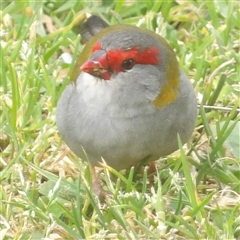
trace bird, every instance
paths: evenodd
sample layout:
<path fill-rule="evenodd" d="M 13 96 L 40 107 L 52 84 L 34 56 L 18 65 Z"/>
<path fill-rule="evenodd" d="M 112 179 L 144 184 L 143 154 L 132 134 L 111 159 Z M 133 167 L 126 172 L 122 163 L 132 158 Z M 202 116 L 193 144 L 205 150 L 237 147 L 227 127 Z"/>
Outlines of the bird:
<path fill-rule="evenodd" d="M 110 26 L 98 16 L 92 15 L 83 24 L 80 32 L 82 39 L 86 44 L 75 64 L 71 77 L 71 81 L 63 92 L 57 105 L 56 116 L 56 121 L 59 132 L 65 142 L 76 155 L 83 160 L 88 160 L 94 170 L 96 166 L 101 166 L 102 160 L 109 166 L 117 170 L 126 169 L 139 164 L 146 156 L 150 163 L 179 149 L 178 140 L 178 135 L 182 143 L 186 143 L 190 138 L 195 126 L 197 115 L 197 104 L 196 95 L 192 84 L 185 73 L 180 69 L 175 52 L 164 38 L 150 30 L 124 24 L 118 24 Z"/>

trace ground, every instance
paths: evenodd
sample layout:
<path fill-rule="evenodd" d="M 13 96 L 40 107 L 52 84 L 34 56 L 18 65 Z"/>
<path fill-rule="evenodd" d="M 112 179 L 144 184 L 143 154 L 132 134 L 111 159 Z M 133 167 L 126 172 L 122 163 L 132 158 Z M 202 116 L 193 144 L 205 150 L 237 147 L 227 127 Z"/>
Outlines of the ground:
<path fill-rule="evenodd" d="M 1 4 L 1 42 L 0 87 L 1 99 L 0 114 L 1 123 L 0 146 L 1 150 L 0 167 L 0 200 L 0 239 L 166 239 L 240 239 L 240 205 L 239 106 L 239 26 L 240 6 L 238 1 L 190 1 L 18 1 L 6 1 Z M 62 141 L 57 131 L 55 118 L 56 104 L 68 80 L 75 61 L 84 46 L 80 43 L 79 26 L 88 14 L 97 14 L 111 24 L 121 22 L 152 30 L 166 38 L 175 51 L 181 66 L 194 86 L 198 98 L 199 112 L 195 130 L 191 139 L 181 150 L 156 162 L 157 171 L 149 177 L 147 166 L 137 172 L 133 169 L 118 172 L 106 167 L 99 170 L 102 187 L 109 193 L 108 201 L 101 201 L 95 197 L 91 190 L 91 171 L 88 163 L 79 160 Z M 68 62 L 69 56 L 74 60 Z"/>

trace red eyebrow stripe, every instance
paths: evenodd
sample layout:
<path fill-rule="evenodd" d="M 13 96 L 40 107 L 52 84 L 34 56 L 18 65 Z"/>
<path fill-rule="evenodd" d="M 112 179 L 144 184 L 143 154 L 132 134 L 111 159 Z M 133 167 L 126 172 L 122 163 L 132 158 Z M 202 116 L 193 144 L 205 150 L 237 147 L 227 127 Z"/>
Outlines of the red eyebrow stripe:
<path fill-rule="evenodd" d="M 96 42 L 96 43 L 93 48 L 93 51 L 91 52 L 94 52 L 98 50 L 101 50 L 101 46 L 99 42 Z"/>
<path fill-rule="evenodd" d="M 125 59 L 133 59 L 136 63 L 141 64 L 146 64 L 155 65 L 159 64 L 160 61 L 159 56 L 159 50 L 157 47 L 151 46 L 142 50 L 138 47 L 134 47 L 126 50 L 126 49 L 121 48 L 117 49 L 113 49 L 107 50 L 107 59 L 109 63 L 109 69 L 110 69 L 115 72 L 122 72 L 121 65 Z M 93 48 L 93 54 L 96 50 L 97 51 L 102 49 L 100 43 L 96 42 Z"/>
<path fill-rule="evenodd" d="M 159 49 L 155 47 L 149 47 L 141 51 L 139 47 L 134 47 L 132 48 L 127 50 L 120 48 L 121 49 L 108 50 L 107 53 L 107 57 L 110 64 L 112 70 L 118 72 L 122 71 L 121 69 L 121 65 L 124 60 L 129 59 L 133 59 L 136 63 L 141 64 L 148 64 L 155 65 L 159 64 L 160 59 L 159 58 Z"/>

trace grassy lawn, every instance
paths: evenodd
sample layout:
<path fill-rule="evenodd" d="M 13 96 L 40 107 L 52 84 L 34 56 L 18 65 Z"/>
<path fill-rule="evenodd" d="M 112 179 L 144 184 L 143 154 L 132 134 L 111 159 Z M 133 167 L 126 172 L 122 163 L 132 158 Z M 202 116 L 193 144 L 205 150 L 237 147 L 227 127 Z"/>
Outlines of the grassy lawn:
<path fill-rule="evenodd" d="M 1 1 L 0 56 L 0 118 L 1 122 L 0 147 L 1 152 L 0 163 L 0 240 L 15 239 L 175 239 L 240 239 L 240 126 L 239 122 L 240 88 L 239 82 L 240 68 L 240 39 L 240 5 L 237 0 L 201 1 L 123 1 L 22 1 Z M 88 13 L 99 15 L 111 25 L 120 22 L 135 25 L 155 31 L 167 39 L 176 52 L 181 66 L 188 75 L 198 96 L 199 112 L 195 130 L 190 141 L 178 151 L 157 161 L 157 172 L 149 177 L 147 166 L 138 172 L 134 168 L 119 172 L 106 167 L 99 170 L 102 185 L 109 194 L 108 201 L 101 201 L 95 197 L 91 190 L 91 171 L 88 163 L 81 161 L 68 149 L 59 136 L 55 118 L 57 101 L 67 84 L 75 61 L 84 46 L 80 43 L 79 26 Z M 73 62 L 66 61 L 66 52 L 72 56 Z"/>

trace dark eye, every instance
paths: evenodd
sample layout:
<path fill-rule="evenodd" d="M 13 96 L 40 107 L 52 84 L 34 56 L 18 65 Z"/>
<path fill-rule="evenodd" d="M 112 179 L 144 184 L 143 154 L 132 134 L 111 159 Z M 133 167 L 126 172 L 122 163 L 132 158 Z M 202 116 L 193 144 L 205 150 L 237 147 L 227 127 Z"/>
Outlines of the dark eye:
<path fill-rule="evenodd" d="M 132 69 L 135 64 L 135 61 L 132 59 L 126 59 L 126 61 L 125 59 L 121 65 L 123 71 L 129 70 Z"/>

